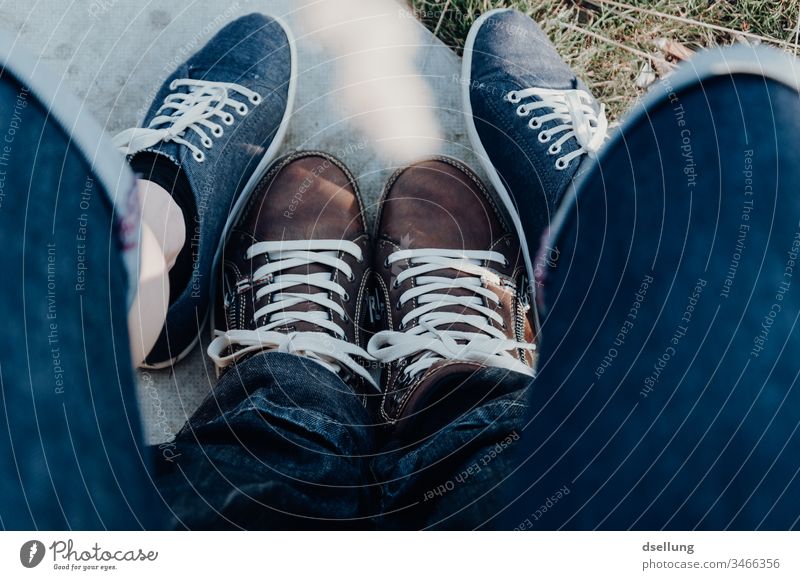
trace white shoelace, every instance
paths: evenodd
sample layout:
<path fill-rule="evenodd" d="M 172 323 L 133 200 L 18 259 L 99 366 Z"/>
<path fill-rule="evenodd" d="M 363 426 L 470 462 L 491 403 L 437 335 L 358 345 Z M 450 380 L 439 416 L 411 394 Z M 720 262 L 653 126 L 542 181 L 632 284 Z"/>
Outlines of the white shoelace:
<path fill-rule="evenodd" d="M 235 290 L 242 291 L 261 281 L 269 282 L 256 291 L 255 300 L 274 294 L 273 301 L 254 312 L 254 322 L 266 316 L 266 323 L 254 330 L 240 329 L 216 332 L 207 352 L 220 370 L 233 364 L 242 357 L 250 353 L 265 350 L 272 350 L 304 356 L 337 373 L 344 367 L 363 378 L 377 389 L 377 385 L 368 372 L 351 357 L 356 356 L 372 359 L 365 350 L 346 340 L 345 332 L 333 319 L 332 312 L 343 318 L 348 316 L 340 304 L 329 298 L 330 294 L 338 295 L 345 301 L 350 300 L 346 290 L 333 279 L 333 272 L 339 271 L 350 280 L 354 274 L 349 265 L 339 257 L 340 253 L 348 254 L 360 261 L 364 258 L 358 244 L 344 240 L 258 241 L 247 250 L 247 260 L 259 255 L 267 255 L 269 262 L 259 267 L 250 278 L 241 280 Z M 311 323 L 332 332 L 280 332 L 273 329 L 298 322 Z M 319 263 L 327 267 L 329 271 L 307 274 L 280 273 L 287 269 Z M 291 307 L 309 302 L 322 306 L 326 311 L 292 311 Z M 311 286 L 324 290 L 318 293 L 290 292 L 286 290 L 297 286 Z"/>
<path fill-rule="evenodd" d="M 176 79 L 170 85 L 170 90 L 175 90 L 182 86 L 190 87 L 188 93 L 179 92 L 170 94 L 159 109 L 147 128 L 131 128 L 118 133 L 113 139 L 114 145 L 127 155 L 131 155 L 163 142 L 171 141 L 186 146 L 192 153 L 195 160 L 201 163 L 205 160 L 205 153 L 198 147 L 185 139 L 186 131 L 191 130 L 199 136 L 203 147 L 209 149 L 213 146 L 213 142 L 207 131 L 214 137 L 220 137 L 225 133 L 222 124 L 231 126 L 236 118 L 224 108 L 230 107 L 243 117 L 249 112 L 247 105 L 234 97 L 234 92 L 241 95 L 254 105 L 258 105 L 262 99 L 258 93 L 238 84 L 189 79 Z M 216 122 L 215 117 L 222 123 Z"/>
<path fill-rule="evenodd" d="M 608 122 L 605 116 L 605 106 L 601 105 L 599 114 L 592 108 L 593 99 L 587 92 L 580 89 L 560 90 L 541 88 L 528 88 L 523 90 L 508 92 L 505 97 L 507 101 L 516 104 L 527 98 L 537 96 L 538 100 L 520 104 L 517 108 L 517 114 L 522 117 L 527 117 L 534 111 L 534 115 L 527 125 L 532 129 L 541 129 L 543 124 L 552 120 L 561 121 L 560 125 L 539 131 L 538 138 L 541 143 L 546 143 L 556 136 L 561 135 L 548 149 L 549 155 L 556 155 L 560 153 L 563 145 L 573 137 L 579 145 L 578 149 L 557 158 L 555 165 L 558 170 L 564 170 L 571 161 L 586 153 L 591 156 L 595 156 L 607 138 Z M 551 110 L 542 114 L 535 114 L 542 109 Z"/>
<path fill-rule="evenodd" d="M 400 296 L 399 307 L 410 300 L 416 299 L 418 306 L 400 320 L 400 331 L 382 331 L 373 336 L 367 347 L 368 352 L 379 361 L 387 363 L 422 354 L 417 360 L 406 367 L 404 373 L 413 377 L 443 359 L 469 361 L 533 375 L 533 370 L 513 353 L 519 350 L 534 351 L 536 345 L 509 339 L 504 332 L 491 325 L 490 320 L 502 325 L 503 317 L 485 303 L 497 305 L 500 298 L 485 283 L 501 284 L 499 276 L 481 264 L 485 262 L 507 263 L 505 257 L 496 251 L 451 250 L 441 249 L 407 249 L 392 253 L 387 260 L 389 264 L 408 259 L 411 265 L 397 276 L 395 282 L 398 286 L 408 279 L 415 278 L 415 285 Z M 426 275 L 433 271 L 449 269 L 472 275 L 454 278 Z M 450 324 L 463 323 L 476 328 L 476 333 L 438 328 Z M 437 309 L 455 305 L 472 310 L 475 314 L 447 312 Z M 473 295 L 460 296 L 445 292 L 454 289 L 467 289 Z M 419 320 L 407 330 L 403 330 L 415 319 Z"/>

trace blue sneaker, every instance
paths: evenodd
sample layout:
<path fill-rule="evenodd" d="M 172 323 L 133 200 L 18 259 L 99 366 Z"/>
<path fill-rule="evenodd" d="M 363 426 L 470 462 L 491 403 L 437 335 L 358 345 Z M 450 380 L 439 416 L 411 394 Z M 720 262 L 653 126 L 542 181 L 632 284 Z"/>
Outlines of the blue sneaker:
<path fill-rule="evenodd" d="M 561 58 L 548 38 L 535 22 L 520 12 L 510 9 L 496 9 L 483 14 L 471 27 L 464 51 L 462 74 L 463 97 L 468 133 L 473 147 L 518 231 L 531 280 L 534 272 L 531 254 L 536 255 L 542 235 L 547 228 L 563 193 L 577 173 L 584 159 L 597 153 L 606 138 L 607 126 L 604 110 Z"/>
<path fill-rule="evenodd" d="M 167 367 L 187 355 L 197 343 L 202 329 L 209 319 L 215 272 L 227 233 L 253 190 L 270 165 L 286 132 L 294 98 L 296 58 L 291 33 L 281 21 L 258 14 L 250 14 L 228 24 L 164 82 L 144 120 L 144 128 L 129 129 L 115 136 L 115 144 L 128 154 L 135 169 L 141 170 L 143 158 L 162 169 L 153 173 L 171 175 L 164 187 L 173 193 L 187 220 L 186 246 L 184 252 L 182 283 L 172 288 L 165 327 L 143 366 L 151 368 Z"/>

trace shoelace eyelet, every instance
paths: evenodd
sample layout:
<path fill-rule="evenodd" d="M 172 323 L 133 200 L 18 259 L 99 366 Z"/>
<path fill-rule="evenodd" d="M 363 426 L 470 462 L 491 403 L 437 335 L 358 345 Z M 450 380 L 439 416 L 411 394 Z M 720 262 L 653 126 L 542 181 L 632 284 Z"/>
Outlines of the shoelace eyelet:
<path fill-rule="evenodd" d="M 384 264 L 383 264 L 385 268 L 389 268 L 390 267 L 389 258 L 387 257 L 384 262 Z"/>
<path fill-rule="evenodd" d="M 530 113 L 531 112 L 527 110 L 524 105 L 519 105 L 516 110 L 517 115 L 523 117 L 527 117 Z"/>
<path fill-rule="evenodd" d="M 556 161 L 555 166 L 557 170 L 564 170 L 569 165 L 562 159 L 564 158 L 560 158 Z"/>
<path fill-rule="evenodd" d="M 519 103 L 521 99 L 518 97 L 516 92 L 515 91 L 511 91 L 506 94 L 504 98 L 509 102 L 514 104 Z"/>
<path fill-rule="evenodd" d="M 197 152 L 193 152 L 193 157 L 197 162 L 202 163 L 205 159 L 205 154 L 201 151 L 195 151 Z"/>
<path fill-rule="evenodd" d="M 244 104 L 241 105 L 241 106 L 237 108 L 237 112 L 242 116 L 245 116 L 248 112 L 249 111 L 248 107 Z"/>
<path fill-rule="evenodd" d="M 229 114 L 226 114 L 222 119 L 225 124 L 230 126 L 234 123 L 234 119 L 233 115 Z"/>
<path fill-rule="evenodd" d="M 561 146 L 557 146 L 555 143 L 548 148 L 548 153 L 552 155 L 553 155 L 557 154 L 561 152 Z"/>
<path fill-rule="evenodd" d="M 206 148 L 209 149 L 212 147 L 213 143 L 211 139 L 207 137 L 204 137 L 201 141 L 202 145 Z"/>
<path fill-rule="evenodd" d="M 539 119 L 535 117 L 530 120 L 528 124 L 529 128 L 535 130 L 535 129 L 539 129 L 542 125 Z"/>
<path fill-rule="evenodd" d="M 398 283 L 397 279 L 395 279 L 392 284 L 392 288 L 394 289 L 398 289 L 400 288 L 400 284 Z"/>
<path fill-rule="evenodd" d="M 253 105 L 257 105 L 261 103 L 262 99 L 260 95 L 259 94 L 255 94 L 250 97 L 249 96 L 249 100 Z"/>
<path fill-rule="evenodd" d="M 350 296 L 348 292 L 345 292 L 343 296 L 342 297 L 343 302 L 349 302 L 350 300 Z"/>
<path fill-rule="evenodd" d="M 212 134 L 216 137 L 221 137 L 224 133 L 223 127 L 217 126 L 212 130 Z"/>
<path fill-rule="evenodd" d="M 396 308 L 396 310 L 401 310 L 403 306 L 402 303 L 398 300 L 395 306 Z"/>
<path fill-rule="evenodd" d="M 549 142 L 551 138 L 549 133 L 545 132 L 547 131 L 543 131 L 538 134 L 538 139 L 540 143 L 545 143 Z"/>
<path fill-rule="evenodd" d="M 169 89 L 174 91 L 175 90 L 177 89 L 177 79 L 171 82 L 169 86 Z"/>

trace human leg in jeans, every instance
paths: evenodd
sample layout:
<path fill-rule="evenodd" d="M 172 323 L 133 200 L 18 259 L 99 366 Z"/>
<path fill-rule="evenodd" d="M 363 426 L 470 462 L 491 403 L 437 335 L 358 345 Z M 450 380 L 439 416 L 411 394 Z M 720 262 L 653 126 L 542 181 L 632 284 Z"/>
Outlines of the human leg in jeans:
<path fill-rule="evenodd" d="M 520 524 L 539 528 L 674 529 L 786 529 L 800 523 L 799 397 L 797 356 L 800 297 L 796 276 L 800 233 L 800 200 L 796 191 L 800 129 L 796 62 L 781 53 L 743 48 L 706 53 L 654 87 L 647 101 L 636 107 L 576 195 L 552 237 L 561 259 L 544 281 L 541 297 L 545 313 L 540 372 L 530 398 L 532 409 L 520 491 L 528 489 Z M 539 507 L 565 485 L 571 492 L 545 512 Z"/>
<path fill-rule="evenodd" d="M 80 103 L 59 90 L 35 63 L 3 41 L 0 49 L 4 65 L 0 79 L 0 170 L 1 187 L 0 230 L 3 239 L 4 281 L 0 312 L 7 328 L 0 353 L 0 414 L 3 424 L 0 440 L 0 527 L 7 529 L 62 529 L 135 528 L 159 526 L 157 498 L 148 471 L 150 456 L 143 443 L 138 415 L 127 322 L 138 274 L 138 218 L 134 177 L 93 120 L 78 114 Z"/>

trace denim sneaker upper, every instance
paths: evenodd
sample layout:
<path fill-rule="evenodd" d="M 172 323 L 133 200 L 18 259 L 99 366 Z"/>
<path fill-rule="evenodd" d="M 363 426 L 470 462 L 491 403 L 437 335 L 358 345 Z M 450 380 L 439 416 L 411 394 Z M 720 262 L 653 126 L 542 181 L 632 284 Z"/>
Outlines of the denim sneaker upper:
<path fill-rule="evenodd" d="M 145 363 L 152 367 L 166 366 L 187 354 L 196 343 L 209 312 L 214 263 L 218 260 L 225 232 L 256 183 L 266 170 L 283 136 L 291 110 L 294 87 L 294 60 L 289 32 L 279 21 L 259 14 L 250 14 L 228 24 L 165 81 L 144 119 L 144 128 L 129 129 L 115 136 L 115 144 L 130 156 L 144 151 L 164 155 L 179 166 L 188 180 L 196 205 L 196 224 L 187 224 L 186 244 L 192 244 L 192 273 L 188 284 L 170 306 L 164 330 Z"/>
<path fill-rule="evenodd" d="M 465 108 L 471 140 L 494 185 L 510 212 L 518 211 L 529 243 L 537 245 L 562 195 L 586 154 L 594 156 L 606 139 L 607 125 L 603 106 L 599 105 L 559 55 L 545 34 L 533 20 L 515 10 L 502 9 L 485 13 L 473 26 L 465 48 L 463 77 Z"/>

